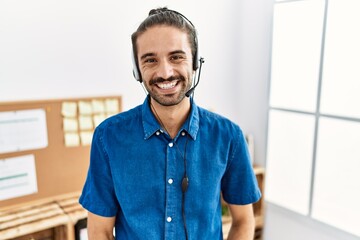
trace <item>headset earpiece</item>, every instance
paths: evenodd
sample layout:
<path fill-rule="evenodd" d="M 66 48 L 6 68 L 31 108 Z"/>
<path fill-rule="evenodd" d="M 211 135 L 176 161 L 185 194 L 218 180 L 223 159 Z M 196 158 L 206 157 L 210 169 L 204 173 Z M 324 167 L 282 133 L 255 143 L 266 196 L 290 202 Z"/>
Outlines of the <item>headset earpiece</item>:
<path fill-rule="evenodd" d="M 142 83 L 141 75 L 139 70 L 138 67 L 137 62 L 135 58 L 136 58 L 134 51 L 133 50 L 131 55 L 133 66 L 133 75 L 135 79 L 141 83 Z"/>
<path fill-rule="evenodd" d="M 194 38 L 196 39 L 194 39 L 196 46 L 196 50 L 194 54 L 193 61 L 193 70 L 195 71 L 199 68 L 200 60 L 199 50 L 198 41 L 197 34 L 195 31 L 195 35 L 196 34 Z"/>

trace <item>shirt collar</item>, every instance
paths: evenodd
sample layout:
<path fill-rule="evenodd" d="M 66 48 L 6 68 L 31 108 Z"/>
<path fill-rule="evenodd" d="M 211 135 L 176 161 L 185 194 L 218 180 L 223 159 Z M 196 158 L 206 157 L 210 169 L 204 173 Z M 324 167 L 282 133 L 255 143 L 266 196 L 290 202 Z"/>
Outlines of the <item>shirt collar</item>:
<path fill-rule="evenodd" d="M 145 140 L 149 138 L 153 135 L 158 131 L 163 131 L 159 123 L 152 112 L 150 106 L 150 96 L 148 96 L 145 100 L 142 106 L 142 121 L 144 132 L 144 138 Z M 187 119 L 183 125 L 179 132 L 183 132 L 184 131 L 188 133 L 190 137 L 194 140 L 196 140 L 197 133 L 199 128 L 199 110 L 192 97 L 191 100 L 191 109 L 189 117 Z"/>

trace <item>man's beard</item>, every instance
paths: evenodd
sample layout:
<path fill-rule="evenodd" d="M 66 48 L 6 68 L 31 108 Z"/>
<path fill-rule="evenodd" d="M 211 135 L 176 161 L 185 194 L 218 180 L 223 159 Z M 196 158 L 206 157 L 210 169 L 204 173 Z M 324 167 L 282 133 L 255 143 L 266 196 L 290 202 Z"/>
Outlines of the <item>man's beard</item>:
<path fill-rule="evenodd" d="M 184 85 L 186 82 L 185 78 L 181 75 L 177 76 L 172 76 L 166 79 L 160 78 L 156 78 L 152 79 L 149 81 L 149 85 L 145 84 L 145 86 L 151 98 L 161 105 L 166 106 L 174 106 L 180 103 L 185 97 L 186 92 L 191 88 L 192 82 L 191 80 L 186 86 Z M 170 82 L 173 81 L 178 81 L 176 85 L 181 84 L 183 85 L 180 92 L 179 92 L 175 94 L 171 94 L 163 95 L 151 90 L 151 85 L 155 88 L 157 88 L 156 84 L 159 83 L 165 82 L 166 81 Z"/>

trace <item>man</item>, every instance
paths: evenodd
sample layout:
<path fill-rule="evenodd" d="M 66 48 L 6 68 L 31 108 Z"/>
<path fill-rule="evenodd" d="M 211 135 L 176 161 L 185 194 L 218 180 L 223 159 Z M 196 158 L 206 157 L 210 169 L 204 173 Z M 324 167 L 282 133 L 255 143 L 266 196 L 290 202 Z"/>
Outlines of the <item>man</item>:
<path fill-rule="evenodd" d="M 241 129 L 231 121 L 197 106 L 191 96 L 194 76 L 202 61 L 198 56 L 198 44 L 195 28 L 187 18 L 178 12 L 165 8 L 153 9 L 132 36 L 134 56 L 134 77 L 143 84 L 148 94 L 143 104 L 131 110 L 121 113 L 106 120 L 96 129 L 93 139 L 89 173 L 79 202 L 88 210 L 88 234 L 90 240 L 113 239 L 113 227 L 116 239 L 170 239 L 179 240 L 186 239 L 207 240 L 222 239 L 221 210 L 221 192 L 229 207 L 233 220 L 228 239 L 253 240 L 254 222 L 252 203 L 258 201 L 261 195 L 252 168 L 247 146 Z"/>

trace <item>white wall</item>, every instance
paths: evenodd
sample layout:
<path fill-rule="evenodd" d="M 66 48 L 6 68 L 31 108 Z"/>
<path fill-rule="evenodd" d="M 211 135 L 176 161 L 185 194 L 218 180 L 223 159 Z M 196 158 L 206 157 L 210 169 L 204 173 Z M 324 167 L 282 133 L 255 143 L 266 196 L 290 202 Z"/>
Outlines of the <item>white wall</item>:
<path fill-rule="evenodd" d="M 153 7 L 166 6 L 178 10 L 188 17 L 198 29 L 201 54 L 205 59 L 200 83 L 195 96 L 198 104 L 224 115 L 241 124 L 245 132 L 253 133 L 257 144 L 255 161 L 263 165 L 265 158 L 265 139 L 264 134 L 266 123 L 267 89 L 266 85 L 269 63 L 269 40 L 269 16 L 272 4 L 270 0 L 244 1 L 226 0 L 219 4 L 213 1 L 201 2 L 187 0 L 183 1 L 153 1 L 135 0 L 124 3 L 116 0 L 90 1 L 81 0 L 73 1 L 38 0 L 34 1 L 22 0 L 1 0 L 0 5 L 0 101 L 10 101 L 109 95 L 123 95 L 124 111 L 142 103 L 145 95 L 142 89 L 132 76 L 132 67 L 130 59 L 131 47 L 130 35 Z M 260 125 L 252 119 L 261 120 Z"/>
<path fill-rule="evenodd" d="M 268 95 L 269 90 L 268 83 L 270 68 L 271 40 L 272 26 L 273 4 L 272 0 L 245 0 L 240 2 L 236 10 L 239 13 L 233 15 L 239 17 L 238 22 L 238 27 L 239 31 L 237 37 L 237 57 L 235 61 L 234 69 L 238 71 L 238 76 L 236 80 L 238 84 L 236 91 L 238 101 L 236 106 L 238 110 L 240 125 L 249 133 L 254 134 L 255 148 L 255 162 L 265 167 L 266 151 L 266 135 L 267 129 Z"/>
<path fill-rule="evenodd" d="M 133 78 L 130 58 L 131 48 L 130 36 L 137 26 L 147 15 L 149 9 L 166 5 L 183 13 L 194 23 L 198 30 L 201 55 L 205 57 L 201 80 L 195 96 L 198 104 L 224 115 L 241 124 L 245 132 L 254 133 L 256 143 L 256 161 L 263 165 L 265 158 L 265 136 L 267 96 L 267 81 L 269 62 L 269 44 L 270 20 L 272 3 L 268 0 L 244 1 L 226 0 L 219 4 L 213 1 L 201 2 L 187 0 L 183 1 L 151 1 L 137 0 L 124 2 L 113 0 L 98 1 L 92 0 L 63 1 L 47 0 L 1 0 L 0 5 L 0 101 L 36 100 L 41 99 L 110 95 L 123 95 L 124 111 L 141 103 L 145 96 L 141 87 Z"/>
<path fill-rule="evenodd" d="M 201 47 L 206 62 L 203 68 L 203 73 L 196 97 L 204 107 L 211 108 L 234 119 L 237 115 L 234 106 L 235 91 L 231 83 L 236 77 L 236 73 L 230 64 L 225 64 L 224 58 L 230 63 L 229 53 L 233 50 L 234 44 L 232 40 L 235 33 L 232 28 L 225 26 L 233 22 L 232 16 L 229 12 L 235 4 L 230 0 L 226 1 L 220 5 L 210 2 L 206 4 L 206 8 L 200 3 L 192 1 L 149 1 L 139 0 L 124 2 L 112 0 L 98 1 L 70 1 L 38 0 L 34 1 L 22 0 L 1 0 L 0 8 L 0 101 L 26 100 L 56 98 L 91 96 L 114 94 L 122 95 L 124 99 L 124 110 L 128 109 L 142 102 L 145 96 L 142 89 L 132 76 L 132 67 L 130 59 L 131 47 L 130 36 L 137 26 L 147 15 L 148 11 L 152 8 L 166 5 L 179 11 L 186 15 L 198 28 Z"/>

